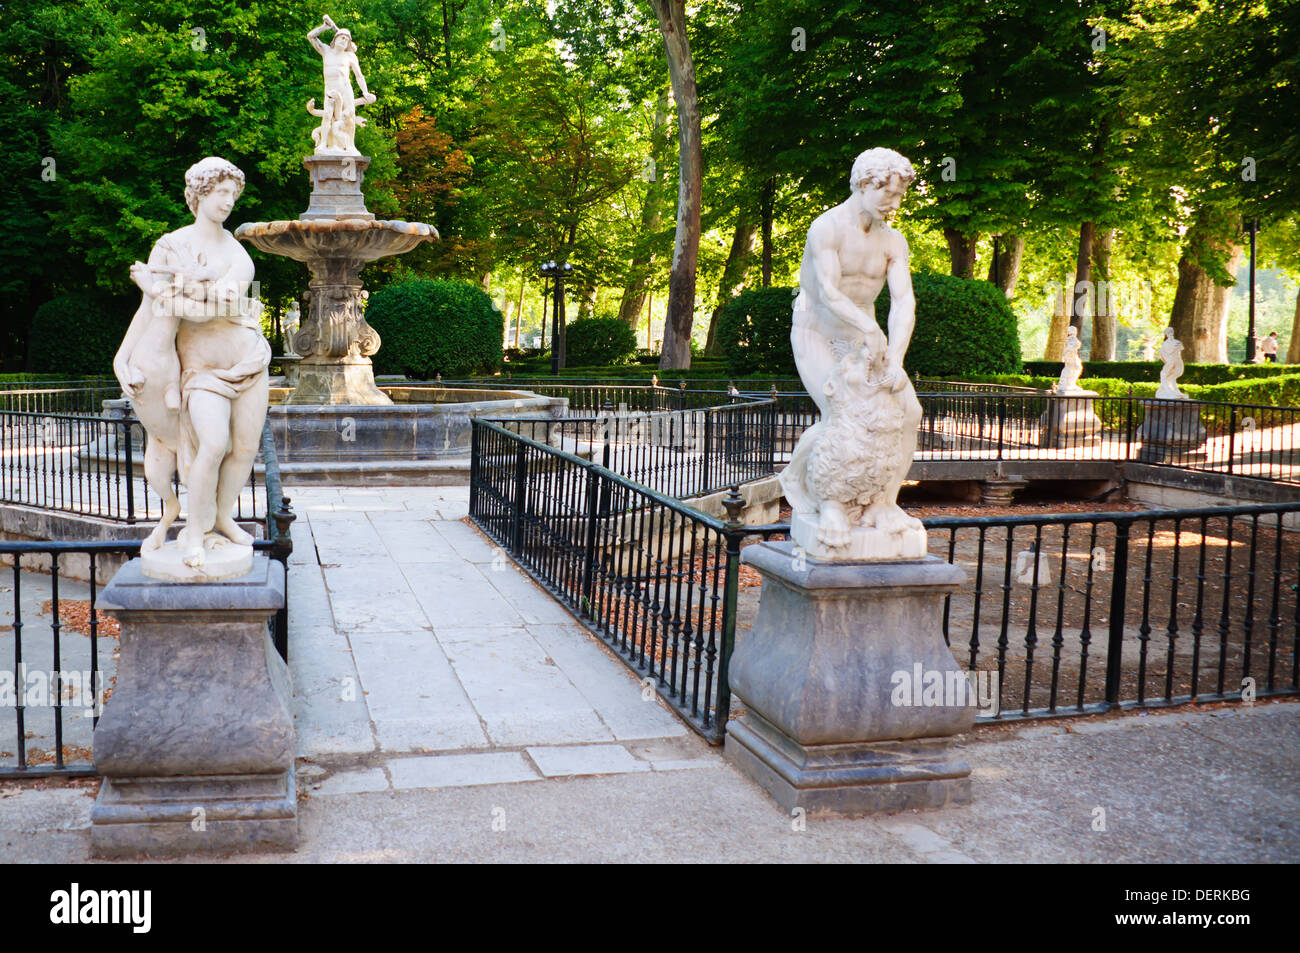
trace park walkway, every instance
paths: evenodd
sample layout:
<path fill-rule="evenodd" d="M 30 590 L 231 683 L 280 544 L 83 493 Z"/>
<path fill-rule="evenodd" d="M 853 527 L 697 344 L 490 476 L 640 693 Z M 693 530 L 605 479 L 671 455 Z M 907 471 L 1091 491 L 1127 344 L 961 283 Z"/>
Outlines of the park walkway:
<path fill-rule="evenodd" d="M 303 786 L 326 793 L 485 784 L 563 776 L 675 770 L 717 763 L 718 754 L 698 739 L 561 607 L 465 520 L 468 490 L 460 487 L 291 488 L 296 520 L 290 576 L 290 664 L 294 682 L 299 756 L 304 760 Z"/>

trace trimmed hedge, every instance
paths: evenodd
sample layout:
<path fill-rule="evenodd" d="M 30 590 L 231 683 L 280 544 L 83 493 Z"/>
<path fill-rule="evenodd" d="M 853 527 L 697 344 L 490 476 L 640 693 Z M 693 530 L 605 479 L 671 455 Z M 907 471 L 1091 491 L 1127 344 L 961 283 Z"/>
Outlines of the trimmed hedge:
<path fill-rule="evenodd" d="M 429 380 L 438 374 L 454 378 L 476 373 L 493 373 L 501 367 L 503 355 L 504 317 L 480 287 L 466 282 L 414 279 L 393 284 L 371 295 L 365 314 L 366 320 L 381 336 L 381 347 L 373 357 L 375 374 L 404 374 L 412 379 Z"/>
<path fill-rule="evenodd" d="M 1214 385 L 1231 381 L 1273 377 L 1297 373 L 1296 367 L 1283 364 L 1233 365 L 1196 363 L 1187 365 L 1180 381 L 1192 385 Z M 1084 362 L 1083 376 L 1091 378 L 1113 378 L 1133 382 L 1158 382 L 1162 361 Z M 1025 361 L 1024 365 L 1026 373 L 1057 378 L 1063 366 L 1060 361 Z"/>
<path fill-rule="evenodd" d="M 566 364 L 585 365 L 625 365 L 631 362 L 637 348 L 636 332 L 628 324 L 616 317 L 594 317 L 577 320 L 565 326 Z"/>
<path fill-rule="evenodd" d="M 920 272 L 911 276 L 916 303 L 916 324 L 905 360 L 907 372 L 927 376 L 967 373 L 1012 373 L 1020 370 L 1020 350 L 1016 319 L 1003 294 L 988 282 Z M 746 291 L 726 304 L 718 315 L 717 337 L 731 374 L 739 375 L 763 372 L 790 375 L 796 373 L 790 341 L 790 331 L 795 290 L 784 286 Z M 890 298 L 887 286 L 874 302 L 877 321 L 887 333 Z"/>
<path fill-rule="evenodd" d="M 113 378 L 112 361 L 130 324 L 135 309 L 125 301 L 109 300 L 76 293 L 57 297 L 39 306 L 34 313 L 29 338 L 28 366 L 41 376 L 62 375 L 90 375 Z"/>

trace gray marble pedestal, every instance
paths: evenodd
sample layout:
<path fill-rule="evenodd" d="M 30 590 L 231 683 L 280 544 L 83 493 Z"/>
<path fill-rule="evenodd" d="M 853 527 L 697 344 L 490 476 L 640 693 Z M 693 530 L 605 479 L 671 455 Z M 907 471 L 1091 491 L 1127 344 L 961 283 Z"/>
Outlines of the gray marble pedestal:
<path fill-rule="evenodd" d="M 1144 418 L 1136 433 L 1136 438 L 1141 444 L 1137 456 L 1138 461 L 1146 463 L 1166 463 L 1178 465 L 1203 461 L 1207 431 L 1200 421 L 1199 405 L 1184 398 L 1143 401 Z"/>
<path fill-rule="evenodd" d="M 1048 409 L 1039 417 L 1040 435 L 1039 443 L 1041 447 L 1061 449 L 1090 446 L 1098 442 L 1102 424 L 1093 406 L 1098 393 L 1090 390 L 1079 390 L 1050 399 Z"/>
<path fill-rule="evenodd" d="M 101 594 L 99 606 L 121 622 L 118 680 L 93 735 L 94 765 L 105 779 L 91 813 L 92 852 L 99 857 L 293 849 L 297 838 L 296 794 L 293 771 L 294 739 L 287 668 L 271 644 L 266 622 L 285 603 L 284 565 L 255 554 L 252 571 L 238 579 L 199 583 L 165 583 L 143 576 L 138 557 L 121 569 Z"/>
<path fill-rule="evenodd" d="M 745 548 L 742 559 L 763 574 L 761 602 L 754 628 L 734 650 L 728 682 L 746 712 L 728 727 L 725 756 L 756 781 L 787 811 L 803 807 L 809 814 L 852 815 L 969 803 L 969 766 L 952 752 L 948 738 L 973 726 L 976 710 L 966 676 L 943 641 L 941 627 L 942 599 L 966 579 L 963 570 L 936 558 L 891 562 L 824 562 L 794 555 L 792 544 L 769 542 Z M 896 673 L 912 675 L 919 664 L 921 674 L 935 673 L 970 700 L 960 705 L 899 704 Z"/>

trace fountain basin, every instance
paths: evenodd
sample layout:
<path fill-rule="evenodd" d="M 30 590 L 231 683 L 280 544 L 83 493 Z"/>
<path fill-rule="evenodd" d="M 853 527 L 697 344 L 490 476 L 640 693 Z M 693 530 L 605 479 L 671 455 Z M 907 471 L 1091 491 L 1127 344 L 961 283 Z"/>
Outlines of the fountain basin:
<path fill-rule="evenodd" d="M 472 418 L 477 417 L 548 419 L 566 415 L 568 399 L 545 397 L 522 391 L 396 385 L 379 387 L 393 403 L 385 405 L 306 405 L 285 403 L 291 389 L 272 386 L 268 416 L 285 484 L 380 485 L 409 484 L 435 485 L 468 484 Z"/>

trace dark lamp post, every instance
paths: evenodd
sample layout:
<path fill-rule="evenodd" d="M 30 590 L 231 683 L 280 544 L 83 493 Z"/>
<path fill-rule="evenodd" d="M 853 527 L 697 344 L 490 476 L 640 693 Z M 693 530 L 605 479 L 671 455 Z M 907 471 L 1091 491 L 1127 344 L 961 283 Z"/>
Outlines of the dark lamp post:
<path fill-rule="evenodd" d="M 554 279 L 554 295 L 552 333 L 552 355 L 551 362 L 553 375 L 558 375 L 560 368 L 564 366 L 564 342 L 560 332 L 565 323 L 564 312 L 564 278 L 572 274 L 572 265 L 566 262 L 561 263 L 551 260 L 540 264 L 539 271 L 542 277 Z"/>

